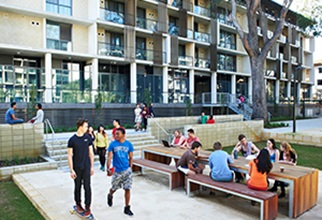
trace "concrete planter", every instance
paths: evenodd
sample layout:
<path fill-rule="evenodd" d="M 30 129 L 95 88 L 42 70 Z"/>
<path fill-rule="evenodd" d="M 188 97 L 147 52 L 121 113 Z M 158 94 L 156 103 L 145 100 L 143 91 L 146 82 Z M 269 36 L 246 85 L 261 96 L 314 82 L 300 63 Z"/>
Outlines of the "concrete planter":
<path fill-rule="evenodd" d="M 51 162 L 53 161 L 49 162 L 44 162 L 29 164 L 21 165 L 6 167 L 1 167 L 0 170 L 0 181 L 7 180 L 11 180 L 13 174 L 29 172 L 40 171 L 44 170 L 57 169 L 57 162 Z"/>

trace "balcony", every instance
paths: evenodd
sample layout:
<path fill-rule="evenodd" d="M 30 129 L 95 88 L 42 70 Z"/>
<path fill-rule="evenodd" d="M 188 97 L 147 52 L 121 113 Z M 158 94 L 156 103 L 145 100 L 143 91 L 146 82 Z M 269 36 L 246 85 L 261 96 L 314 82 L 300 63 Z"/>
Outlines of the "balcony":
<path fill-rule="evenodd" d="M 64 51 L 72 51 L 72 42 L 64 40 L 60 40 L 52 39 L 47 38 L 47 49 L 61 50 Z"/>
<path fill-rule="evenodd" d="M 179 60 L 179 65 L 187 66 L 191 66 L 192 68 L 193 64 L 193 57 L 191 56 L 179 56 L 178 62 Z"/>
<path fill-rule="evenodd" d="M 210 61 L 209 59 L 197 58 L 195 61 L 195 67 L 202 68 L 210 68 Z"/>
<path fill-rule="evenodd" d="M 179 29 L 180 28 L 176 26 L 171 23 L 169 25 L 168 32 L 171 36 L 172 35 L 178 36 Z"/>
<path fill-rule="evenodd" d="M 286 43 L 286 36 L 282 35 L 280 35 L 280 40 L 282 43 Z"/>
<path fill-rule="evenodd" d="M 182 8 L 182 0 L 173 0 L 172 4 L 170 5 L 178 8 Z"/>
<path fill-rule="evenodd" d="M 218 13 L 217 16 L 217 20 L 218 18 L 219 23 L 225 24 L 230 26 L 234 26 L 232 20 L 229 15 L 225 15 L 225 14 Z"/>
<path fill-rule="evenodd" d="M 208 33 L 198 32 L 194 32 L 194 38 L 195 40 L 207 43 L 209 43 L 209 38 L 210 38 Z"/>
<path fill-rule="evenodd" d="M 153 50 L 146 50 L 138 48 L 136 50 L 136 59 L 142 60 L 153 61 Z"/>
<path fill-rule="evenodd" d="M 194 5 L 194 10 L 192 11 L 196 14 L 208 17 L 210 17 L 210 10 L 206 8 L 200 7 L 202 6 Z"/>
<path fill-rule="evenodd" d="M 120 57 L 124 57 L 124 46 L 120 45 L 115 45 L 102 42 L 98 42 L 98 54 L 100 55 L 107 56 Z"/>
<path fill-rule="evenodd" d="M 136 23 L 137 27 L 143 29 L 153 31 L 157 31 L 157 26 L 158 22 L 155 20 L 142 18 L 138 17 L 136 20 Z"/>
<path fill-rule="evenodd" d="M 103 20 L 113 22 L 113 23 L 124 24 L 124 14 L 117 12 L 116 12 L 101 8 L 100 11 L 100 18 Z"/>

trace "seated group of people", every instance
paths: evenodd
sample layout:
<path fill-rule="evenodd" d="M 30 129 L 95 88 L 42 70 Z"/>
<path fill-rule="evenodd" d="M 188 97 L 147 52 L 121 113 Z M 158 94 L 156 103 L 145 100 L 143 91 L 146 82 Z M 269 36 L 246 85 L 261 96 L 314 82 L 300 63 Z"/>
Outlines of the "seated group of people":
<path fill-rule="evenodd" d="M 213 120 L 213 115 L 210 115 L 208 119 L 208 115 L 207 117 L 204 112 L 202 112 L 200 118 L 200 123 L 203 124 L 214 124 L 215 122 L 214 118 Z"/>
<path fill-rule="evenodd" d="M 280 145 L 280 152 L 277 148 L 274 139 L 268 139 L 266 147 L 260 150 L 251 142 L 248 142 L 245 135 L 241 134 L 238 137 L 238 142 L 230 155 L 226 152 L 222 150 L 222 146 L 220 142 L 215 142 L 213 146 L 214 152 L 209 157 L 210 177 L 215 181 L 227 182 L 234 181 L 239 182 L 240 180 L 245 178 L 244 174 L 230 170 L 229 164 L 233 163 L 233 158 L 236 160 L 240 151 L 243 157 L 247 157 L 253 154 L 253 159 L 250 160 L 249 165 L 249 178 L 247 182 L 248 187 L 255 190 L 261 190 L 266 191 L 269 184 L 267 177 L 267 175 L 273 167 L 273 163 L 277 162 L 281 164 L 287 164 L 296 165 L 297 156 L 295 150 L 286 142 L 282 142 Z M 205 168 L 204 164 L 200 164 L 197 162 L 200 157 L 199 152 L 202 146 L 199 139 L 195 138 L 191 144 L 185 145 L 189 147 L 187 150 L 178 161 L 176 165 L 179 171 L 180 171 L 187 175 L 201 174 Z M 281 188 L 281 193 L 278 198 L 285 197 L 285 189 L 286 183 L 279 181 L 275 181 L 274 186 L 268 191 L 276 192 L 279 185 Z"/>

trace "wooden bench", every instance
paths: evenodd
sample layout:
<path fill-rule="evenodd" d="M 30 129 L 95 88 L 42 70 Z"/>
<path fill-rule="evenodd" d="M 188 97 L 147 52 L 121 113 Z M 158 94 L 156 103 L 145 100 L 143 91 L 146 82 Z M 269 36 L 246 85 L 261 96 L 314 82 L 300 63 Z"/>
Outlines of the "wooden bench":
<path fill-rule="evenodd" d="M 161 163 L 149 160 L 143 159 L 134 159 L 133 162 L 133 172 L 135 172 L 140 171 L 142 174 L 142 168 L 146 168 L 163 174 L 167 174 L 169 177 L 169 189 L 172 190 L 176 188 L 182 187 L 184 182 L 184 174 L 178 171 L 176 167 Z"/>
<path fill-rule="evenodd" d="M 278 208 L 278 197 L 276 193 L 265 191 L 258 191 L 250 189 L 245 185 L 232 182 L 218 182 L 213 180 L 207 175 L 198 174 L 196 175 L 192 175 L 187 177 L 187 193 L 189 197 L 192 190 L 196 185 L 209 187 L 210 188 L 220 191 L 234 195 L 247 199 L 261 203 L 260 204 L 260 220 L 269 220 L 277 218 Z"/>

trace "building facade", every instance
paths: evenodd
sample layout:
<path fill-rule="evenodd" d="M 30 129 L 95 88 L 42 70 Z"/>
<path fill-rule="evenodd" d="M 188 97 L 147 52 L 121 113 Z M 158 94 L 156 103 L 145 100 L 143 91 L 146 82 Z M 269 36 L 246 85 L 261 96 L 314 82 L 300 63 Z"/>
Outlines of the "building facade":
<path fill-rule="evenodd" d="M 317 99 L 321 99 L 322 97 L 322 60 L 319 60 L 314 62 L 315 75 L 314 86 L 313 98 Z"/>
<path fill-rule="evenodd" d="M 145 96 L 150 95 L 153 103 L 183 103 L 189 98 L 195 103 L 217 103 L 220 94 L 227 93 L 237 96 L 241 94 L 252 99 L 252 85 L 249 58 L 232 23 L 230 15 L 230 2 L 223 1 L 216 5 L 212 5 L 210 0 L 85 0 L 81 1 L 69 0 L 32 0 L 28 1 L 10 0 L 0 0 L 0 98 L 2 102 L 20 101 L 28 103 L 32 90 L 37 90 L 37 100 L 46 103 L 92 103 L 99 92 L 103 93 L 103 103 L 131 103 L 144 102 Z M 314 38 L 303 35 L 290 15 L 279 39 L 269 53 L 265 65 L 265 79 L 268 102 L 282 102 L 285 98 L 293 98 L 294 88 L 298 90 L 299 97 L 312 97 L 312 86 L 314 82 L 313 54 L 314 48 Z M 272 36 L 276 26 L 279 6 L 269 1 L 264 2 L 267 13 L 268 38 Z M 237 16 L 244 30 L 247 30 L 247 22 L 246 7 L 239 1 Z M 295 69 L 299 64 L 303 67 L 297 75 L 297 89 L 293 85 Z M 258 27 L 258 35 L 261 36 L 261 31 Z M 262 37 L 259 45 L 263 44 Z"/>

